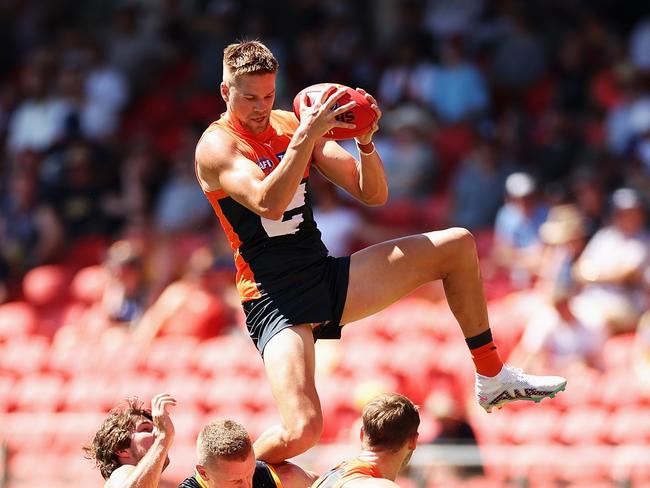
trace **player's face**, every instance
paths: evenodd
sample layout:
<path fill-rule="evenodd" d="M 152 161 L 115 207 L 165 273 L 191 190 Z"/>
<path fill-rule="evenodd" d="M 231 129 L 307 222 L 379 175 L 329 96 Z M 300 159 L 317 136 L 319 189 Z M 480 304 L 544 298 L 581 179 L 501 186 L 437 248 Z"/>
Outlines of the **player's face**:
<path fill-rule="evenodd" d="M 228 460 L 220 459 L 211 465 L 204 468 L 207 476 L 206 482 L 209 488 L 252 488 L 252 482 L 255 469 L 255 458 L 252 449 L 245 460 Z"/>
<path fill-rule="evenodd" d="M 131 437 L 131 443 L 129 447 L 129 452 L 132 458 L 137 464 L 146 454 L 151 447 L 156 437 L 156 430 L 152 421 L 142 418 L 137 424 L 135 429 Z M 167 458 L 165 462 L 165 468 L 169 463 L 169 458 Z"/>
<path fill-rule="evenodd" d="M 275 97 L 275 84 L 276 76 L 273 72 L 263 74 L 254 74 L 242 75 L 233 80 L 226 86 L 222 90 L 230 115 L 235 118 L 237 122 L 249 132 L 254 135 L 262 133 L 268 126 Z"/>

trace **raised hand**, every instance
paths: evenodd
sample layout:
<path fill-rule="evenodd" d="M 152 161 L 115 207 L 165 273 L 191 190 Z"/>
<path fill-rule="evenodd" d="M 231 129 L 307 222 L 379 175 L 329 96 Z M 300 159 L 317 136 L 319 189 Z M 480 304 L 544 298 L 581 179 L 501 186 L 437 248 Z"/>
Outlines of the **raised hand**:
<path fill-rule="evenodd" d="M 337 88 L 334 84 L 321 92 L 320 99 L 312 103 L 308 95 L 304 94 L 301 101 L 300 114 L 300 123 L 306 128 L 310 135 L 317 138 L 325 135 L 334 128 L 355 129 L 355 124 L 347 123 L 336 119 L 341 115 L 350 110 L 357 104 L 354 100 L 338 107 L 338 100 L 346 93 L 346 87 L 341 87 Z"/>
<path fill-rule="evenodd" d="M 361 145 L 369 144 L 372 140 L 374 134 L 379 128 L 378 122 L 382 115 L 382 113 L 375 98 L 371 95 L 361 88 L 355 88 L 358 92 L 365 96 L 366 99 L 371 103 L 371 107 L 377 115 L 375 122 L 371 128 L 367 133 L 362 135 L 355 138 L 357 142 Z"/>
<path fill-rule="evenodd" d="M 156 435 L 156 437 L 170 444 L 173 440 L 175 433 L 175 429 L 169 413 L 169 407 L 177 405 L 176 399 L 167 393 L 162 393 L 152 397 L 151 406 L 152 418 Z"/>

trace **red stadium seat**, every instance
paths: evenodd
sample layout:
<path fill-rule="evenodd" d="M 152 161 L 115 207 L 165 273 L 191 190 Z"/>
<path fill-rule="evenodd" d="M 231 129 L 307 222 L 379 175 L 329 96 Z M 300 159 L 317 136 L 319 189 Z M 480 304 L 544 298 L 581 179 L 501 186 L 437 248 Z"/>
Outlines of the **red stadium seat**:
<path fill-rule="evenodd" d="M 67 269 L 61 265 L 44 265 L 32 269 L 26 273 L 23 279 L 22 284 L 23 293 L 28 302 L 38 307 L 49 307 L 61 302 L 67 298 L 69 280 L 70 278 Z"/>
<path fill-rule="evenodd" d="M 64 381 L 60 376 L 56 375 L 40 374 L 36 373 L 25 376 L 17 383 L 13 394 L 14 408 L 21 411 L 30 412 L 54 412 L 62 405 L 64 396 Z"/>
<path fill-rule="evenodd" d="M 152 372 L 162 374 L 169 372 L 180 372 L 189 370 L 193 363 L 193 358 L 196 353 L 200 343 L 198 339 L 191 337 L 173 336 L 159 338 L 152 342 L 148 349 L 144 358 L 143 365 L 146 369 Z"/>
<path fill-rule="evenodd" d="M 629 333 L 625 334 L 622 334 L 609 338 L 605 343 L 603 347 L 602 353 L 605 364 L 606 370 L 623 369 L 628 369 L 632 367 L 632 363 L 635 334 L 633 333 Z"/>
<path fill-rule="evenodd" d="M 560 414 L 556 411 L 549 408 L 541 408 L 538 406 L 532 406 L 512 414 L 511 413 L 510 428 L 506 435 L 511 442 L 518 444 L 552 444 L 557 434 L 558 428 L 560 424 Z"/>
<path fill-rule="evenodd" d="M 52 443 L 53 437 L 51 429 L 55 422 L 55 415 L 50 413 L 33 413 L 16 412 L 8 414 L 0 415 L 0 425 L 2 426 L 3 434 L 8 443 L 10 452 L 44 452 L 48 450 Z"/>
<path fill-rule="evenodd" d="M 49 342 L 45 337 L 39 336 L 19 336 L 17 339 L 8 341 L 4 346 L 0 358 L 0 370 L 8 371 L 18 375 L 27 375 L 41 371 L 46 368 L 48 360 L 49 346 Z"/>
<path fill-rule="evenodd" d="M 641 401 L 639 390 L 640 388 L 638 377 L 626 370 L 614 370 L 601 376 L 600 380 L 597 384 L 598 394 L 594 395 L 594 400 L 597 401 L 602 405 L 613 410 L 624 407 L 638 405 Z"/>
<path fill-rule="evenodd" d="M 16 381 L 13 376 L 4 373 L 0 373 L 0 414 L 7 412 L 11 403 L 11 394 L 15 386 Z M 0 347 L 0 354 L 2 354 L 2 350 Z M 3 436 L 0 432 L 0 438 Z"/>
<path fill-rule="evenodd" d="M 578 444 L 592 445 L 602 443 L 607 439 L 607 423 L 609 416 L 608 412 L 601 409 L 590 407 L 576 407 L 566 412 L 561 418 L 561 425 L 558 434 L 558 439 L 562 442 L 569 445 Z"/>
<path fill-rule="evenodd" d="M 184 406 L 183 408 L 191 409 L 196 407 L 205 393 L 205 380 L 197 375 L 186 374 L 182 371 L 173 371 L 165 377 L 157 381 L 158 389 L 156 393 L 167 392 L 176 398 L 179 404 Z"/>
<path fill-rule="evenodd" d="M 100 265 L 95 265 L 82 268 L 76 272 L 72 280 L 70 288 L 71 294 L 73 299 L 88 305 L 101 301 L 105 289 L 109 278 L 108 272 L 104 266 Z"/>
<path fill-rule="evenodd" d="M 234 374 L 258 377 L 264 374 L 263 360 L 250 340 L 244 335 L 236 335 L 221 336 L 203 341 L 198 347 L 193 357 L 193 364 L 196 369 L 205 374 L 217 377 Z"/>
<path fill-rule="evenodd" d="M 0 304 L 0 342 L 10 339 L 14 339 L 20 336 L 33 334 L 37 328 L 37 314 L 35 309 L 30 303 L 18 301 Z"/>
<path fill-rule="evenodd" d="M 87 374 L 82 373 L 72 377 L 67 385 L 63 409 L 70 412 L 100 412 L 107 411 L 114 406 L 117 402 L 121 400 L 118 395 L 120 390 L 119 379 L 111 375 Z"/>
<path fill-rule="evenodd" d="M 608 440 L 613 444 L 631 444 L 646 445 L 650 444 L 650 416 L 648 413 L 648 409 L 641 406 L 632 406 L 620 409 L 610 416 L 608 423 Z"/>
<path fill-rule="evenodd" d="M 143 402 L 145 407 L 149 409 L 151 400 L 156 394 L 166 391 L 167 385 L 163 384 L 158 376 L 147 373 L 136 371 L 132 371 L 130 374 L 126 374 L 119 377 L 118 390 L 117 394 L 119 401 L 129 398 L 136 397 Z M 174 392 L 168 390 L 168 393 L 173 394 Z"/>

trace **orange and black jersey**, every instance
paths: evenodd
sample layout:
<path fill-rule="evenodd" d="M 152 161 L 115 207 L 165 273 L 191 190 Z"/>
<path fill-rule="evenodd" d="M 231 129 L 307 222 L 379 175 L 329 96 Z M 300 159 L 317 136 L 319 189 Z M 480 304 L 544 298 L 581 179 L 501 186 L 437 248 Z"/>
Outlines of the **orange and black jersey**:
<path fill-rule="evenodd" d="M 256 465 L 253 477 L 252 488 L 284 488 L 278 476 L 273 467 L 262 461 L 256 461 Z M 179 488 L 207 488 L 207 484 L 197 472 L 195 475 L 187 478 L 177 487 Z"/>
<path fill-rule="evenodd" d="M 272 283 L 275 289 L 291 286 L 290 277 L 292 271 L 303 270 L 321 261 L 328 253 L 314 220 L 308 188 L 309 164 L 303 178 L 281 220 L 275 221 L 261 217 L 232 198 L 224 190 L 204 191 L 213 208 L 227 236 L 234 254 L 237 271 L 237 286 L 241 300 L 246 301 L 258 298 L 265 293 L 265 284 Z M 294 114 L 286 111 L 274 110 L 271 114 L 269 127 L 261 134 L 254 136 L 249 134 L 225 114 L 206 129 L 205 134 L 214 130 L 224 130 L 238 141 L 240 151 L 267 175 L 280 165 L 298 123 Z"/>
<path fill-rule="evenodd" d="M 352 459 L 354 460 L 345 461 L 325 473 L 313 484 L 311 488 L 341 488 L 346 483 L 353 480 L 361 478 L 383 478 L 377 467 L 372 464 L 366 462 L 359 459 Z"/>

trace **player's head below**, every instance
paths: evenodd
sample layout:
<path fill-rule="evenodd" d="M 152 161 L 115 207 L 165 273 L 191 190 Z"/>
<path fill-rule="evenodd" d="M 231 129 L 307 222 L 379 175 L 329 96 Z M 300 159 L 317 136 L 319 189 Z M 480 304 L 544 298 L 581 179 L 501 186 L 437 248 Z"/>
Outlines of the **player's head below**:
<path fill-rule="evenodd" d="M 413 451 L 416 449 L 420 419 L 418 409 L 407 397 L 393 393 L 386 393 L 375 397 L 363 408 L 361 437 L 363 449 L 375 452 L 381 452 L 404 457 L 403 464 L 407 464 Z"/>
<path fill-rule="evenodd" d="M 137 465 L 151 447 L 156 435 L 150 410 L 145 408 L 141 402 L 134 398 L 125 400 L 123 404 L 110 411 L 109 415 L 104 421 L 95 435 L 91 445 L 84 447 L 88 458 L 93 459 L 104 479 L 108 479 L 115 470 L 123 465 Z M 165 466 L 170 462 L 167 458 Z"/>
<path fill-rule="evenodd" d="M 205 426 L 199 434 L 197 441 L 197 461 L 196 470 L 206 484 L 208 488 L 225 487 L 251 488 L 256 464 L 251 441 L 248 433 L 244 427 L 235 421 L 226 419 L 213 420 Z"/>
<path fill-rule="evenodd" d="M 223 80 L 220 86 L 220 92 L 226 104 L 228 113 L 231 118 L 249 132 L 254 135 L 261 133 L 267 128 L 275 97 L 275 83 L 276 75 L 279 65 L 273 54 L 265 45 L 258 41 L 244 41 L 227 46 L 224 51 L 223 62 Z"/>

